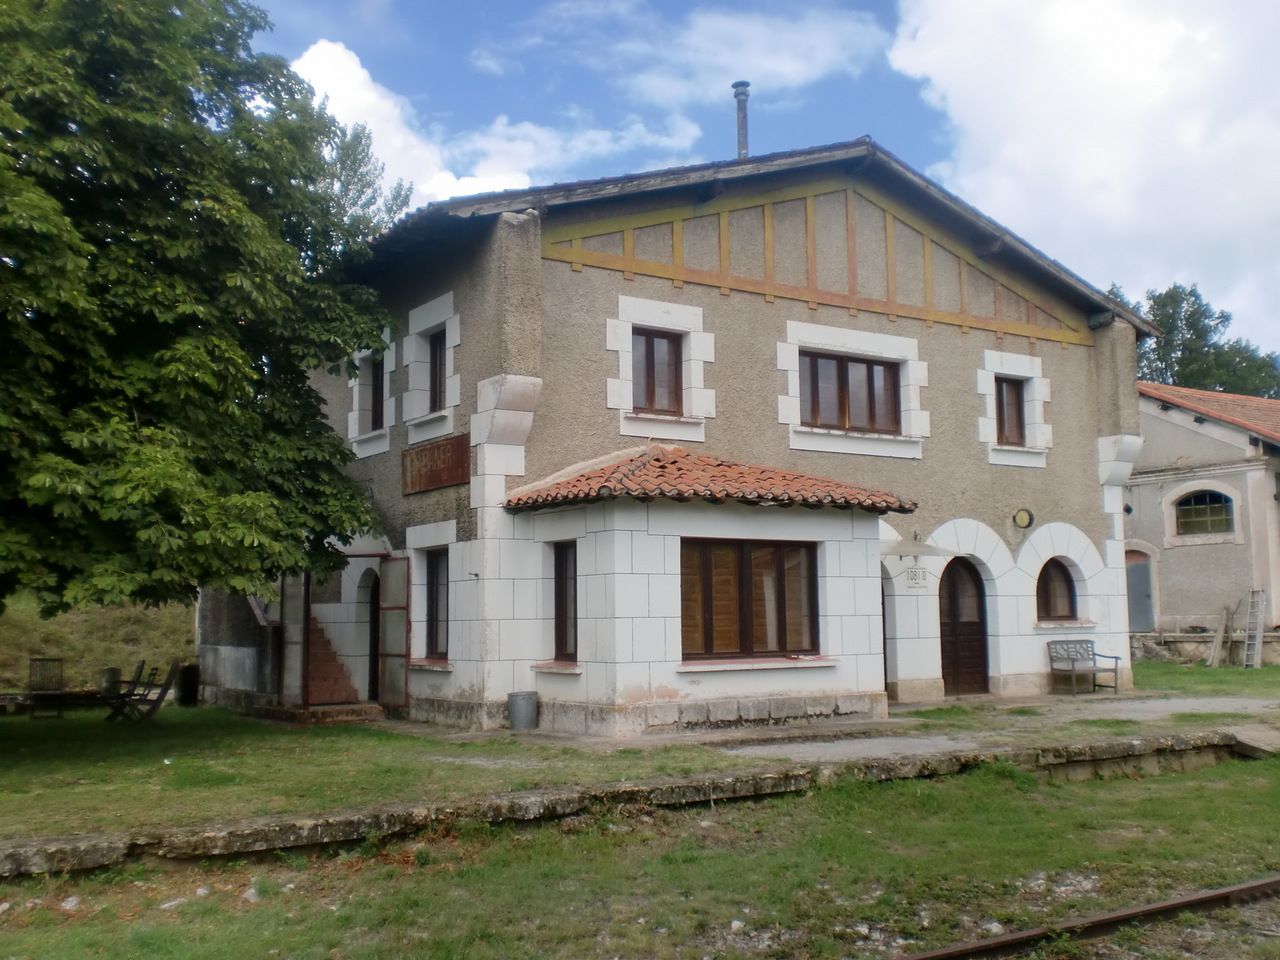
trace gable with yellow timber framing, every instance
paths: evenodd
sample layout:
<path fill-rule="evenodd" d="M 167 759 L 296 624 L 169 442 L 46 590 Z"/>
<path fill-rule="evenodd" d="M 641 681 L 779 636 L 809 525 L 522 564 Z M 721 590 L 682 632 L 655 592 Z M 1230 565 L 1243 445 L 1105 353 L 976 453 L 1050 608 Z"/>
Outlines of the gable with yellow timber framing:
<path fill-rule="evenodd" d="M 948 231 L 919 217 L 870 183 L 836 175 L 765 191 L 725 193 L 706 202 L 671 206 L 599 219 L 550 222 L 543 227 L 542 257 L 571 264 L 575 271 L 587 266 L 671 280 L 676 286 L 692 283 L 761 295 L 767 302 L 778 298 L 872 312 L 1069 344 L 1093 345 L 1094 338 L 1084 314 L 1045 291 L 1032 289 L 1018 278 L 988 262 Z"/>

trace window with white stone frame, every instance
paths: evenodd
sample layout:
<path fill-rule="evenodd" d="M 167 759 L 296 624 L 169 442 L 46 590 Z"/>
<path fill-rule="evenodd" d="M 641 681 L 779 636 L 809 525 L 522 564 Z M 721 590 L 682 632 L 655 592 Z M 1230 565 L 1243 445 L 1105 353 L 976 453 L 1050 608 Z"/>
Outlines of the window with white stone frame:
<path fill-rule="evenodd" d="M 714 335 L 703 331 L 702 309 L 681 304 L 631 297 L 619 296 L 618 317 L 606 319 L 606 348 L 618 355 L 619 375 L 606 382 L 606 406 L 619 412 L 619 435 L 700 443 L 705 439 L 705 421 L 715 417 L 715 391 L 704 386 L 705 365 L 714 361 Z M 667 366 L 678 362 L 678 378 Z M 646 353 L 642 356 L 636 355 L 637 343 Z M 679 399 L 668 395 L 674 386 Z"/>
<path fill-rule="evenodd" d="M 396 405 L 391 393 L 391 376 L 396 364 L 395 346 L 391 342 L 389 329 L 384 328 L 382 336 L 386 346 L 380 357 L 369 351 L 362 351 L 355 356 L 358 371 L 357 376 L 349 381 L 352 394 L 352 408 L 348 416 L 347 434 L 354 453 L 359 458 L 387 452 L 389 448 L 389 427 L 395 423 Z"/>
<path fill-rule="evenodd" d="M 406 388 L 403 400 L 403 413 L 410 445 L 454 433 L 456 410 L 460 401 L 460 377 L 456 371 L 456 355 L 460 342 L 460 319 L 454 310 L 452 293 L 447 293 L 409 311 L 407 334 L 403 341 L 404 362 L 406 367 Z"/>
<path fill-rule="evenodd" d="M 787 325 L 787 341 L 777 343 L 777 368 L 786 375 L 786 392 L 778 396 L 778 421 L 788 426 L 790 449 L 915 459 L 922 457 L 923 441 L 930 433 L 929 413 L 922 406 L 921 388 L 928 386 L 927 364 L 918 358 L 918 345 L 915 339 L 791 320 Z"/>
<path fill-rule="evenodd" d="M 409 557 L 410 593 L 410 656 L 416 668 L 430 669 L 433 662 L 437 668 L 449 658 L 450 592 L 450 547 L 456 543 L 456 521 L 450 520 L 408 527 L 404 534 Z"/>
<path fill-rule="evenodd" d="M 991 464 L 1042 468 L 1047 465 L 1047 451 L 1052 447 L 1052 426 L 1047 422 L 1046 405 L 1050 399 L 1049 381 L 1042 376 L 1042 359 L 1036 356 L 985 350 L 983 367 L 977 373 L 977 389 L 984 405 L 978 420 L 978 439 L 988 447 L 988 460 Z"/>

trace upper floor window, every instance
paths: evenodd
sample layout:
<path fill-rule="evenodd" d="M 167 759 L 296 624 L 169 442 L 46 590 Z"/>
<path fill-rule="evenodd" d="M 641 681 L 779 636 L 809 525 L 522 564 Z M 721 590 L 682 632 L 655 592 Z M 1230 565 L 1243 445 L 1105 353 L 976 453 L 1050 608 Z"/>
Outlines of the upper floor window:
<path fill-rule="evenodd" d="M 370 370 L 369 411 L 369 431 L 375 431 L 383 429 L 385 425 L 385 404 L 386 398 L 382 387 L 385 374 L 385 365 L 383 357 L 379 356 L 375 359 L 369 359 Z"/>
<path fill-rule="evenodd" d="M 1201 534 L 1230 533 L 1234 531 L 1233 501 L 1229 496 L 1213 490 L 1202 490 L 1190 494 L 1178 500 L 1175 506 L 1176 534 L 1180 536 Z"/>
<path fill-rule="evenodd" d="M 997 376 L 995 379 L 997 443 L 1003 446 L 1026 446 L 1024 395 L 1024 385 L 1021 379 Z"/>
<path fill-rule="evenodd" d="M 634 412 L 678 416 L 682 414 L 681 353 L 681 337 L 679 333 L 648 329 L 632 328 L 632 367 L 633 401 L 632 408 Z"/>
<path fill-rule="evenodd" d="M 785 656 L 818 651 L 815 553 L 812 544 L 684 539 L 681 543 L 681 614 L 682 646 L 684 658 L 718 657 Z"/>
<path fill-rule="evenodd" d="M 1041 570 L 1037 584 L 1037 618 L 1042 621 L 1049 620 L 1073 620 L 1077 618 L 1077 609 L 1075 585 L 1070 572 L 1064 563 L 1055 558 L 1047 561 Z"/>
<path fill-rule="evenodd" d="M 806 351 L 800 353 L 800 412 L 802 425 L 874 433 L 899 434 L 901 422 L 898 364 Z"/>
<path fill-rule="evenodd" d="M 446 331 L 442 327 L 428 334 L 428 343 L 429 395 L 428 412 L 434 413 L 445 409 L 446 349 Z"/>

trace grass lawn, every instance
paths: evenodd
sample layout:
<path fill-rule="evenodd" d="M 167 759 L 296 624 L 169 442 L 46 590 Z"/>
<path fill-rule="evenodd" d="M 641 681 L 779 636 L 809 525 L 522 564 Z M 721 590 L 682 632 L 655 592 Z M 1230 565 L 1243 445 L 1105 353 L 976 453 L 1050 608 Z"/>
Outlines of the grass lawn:
<path fill-rule="evenodd" d="M 306 859 L 297 856 L 250 863 L 192 865 L 161 870 L 141 865 L 77 880 L 51 878 L 0 885 L 0 900 L 12 905 L 0 918 L 4 957 L 181 958 L 288 957 L 292 960 L 529 957 L 807 957 L 890 956 L 982 936 L 1061 918 L 1259 877 L 1280 867 L 1280 761 L 1237 761 L 1187 774 L 1052 785 L 999 765 L 946 779 L 875 784 L 846 781 L 804 796 L 670 811 L 607 810 L 555 824 L 521 827 L 460 826 L 383 849 Z"/>
<path fill-rule="evenodd" d="M 23 716 L 0 718 L 0 837 L 60 834 L 203 822 L 272 813 L 317 813 L 341 808 L 403 800 L 453 800 L 481 794 L 551 785 L 590 783 L 764 765 L 701 746 L 674 746 L 650 750 L 622 749 L 603 754 L 497 736 L 478 743 L 399 734 L 362 725 L 297 728 L 251 720 L 219 709 L 166 707 L 149 724 L 104 723 L 105 709 L 72 712 L 61 720 L 31 720 Z"/>
<path fill-rule="evenodd" d="M 1199 664 L 1156 661 L 1140 661 L 1133 664 L 1135 689 L 1141 693 L 1166 691 L 1201 696 L 1221 696 L 1280 697 L 1280 665 L 1270 665 L 1255 669 L 1233 666 L 1212 668 Z"/>
<path fill-rule="evenodd" d="M 128 677 L 139 658 L 157 664 L 193 658 L 193 608 L 177 604 L 151 609 L 136 606 L 91 608 L 69 612 L 46 620 L 39 616 L 33 597 L 22 595 L 9 598 L 5 612 L 0 615 L 0 692 L 26 689 L 29 657 L 64 657 L 64 679 L 68 688 L 97 688 L 103 667 L 120 666 Z"/>

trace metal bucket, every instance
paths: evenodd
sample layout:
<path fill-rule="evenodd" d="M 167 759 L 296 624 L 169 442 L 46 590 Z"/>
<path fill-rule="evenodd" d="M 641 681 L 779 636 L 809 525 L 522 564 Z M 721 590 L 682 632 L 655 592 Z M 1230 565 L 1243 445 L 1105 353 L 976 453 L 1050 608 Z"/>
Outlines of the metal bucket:
<path fill-rule="evenodd" d="M 537 729 L 538 723 L 538 693 L 534 691 L 511 692 L 507 696 L 508 711 L 511 729 L 524 731 Z"/>

